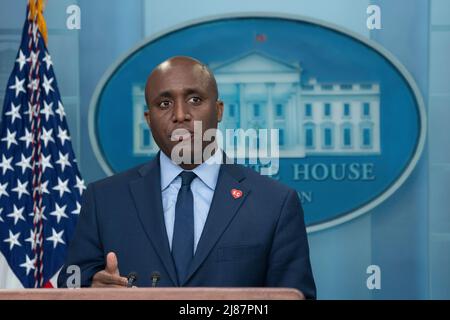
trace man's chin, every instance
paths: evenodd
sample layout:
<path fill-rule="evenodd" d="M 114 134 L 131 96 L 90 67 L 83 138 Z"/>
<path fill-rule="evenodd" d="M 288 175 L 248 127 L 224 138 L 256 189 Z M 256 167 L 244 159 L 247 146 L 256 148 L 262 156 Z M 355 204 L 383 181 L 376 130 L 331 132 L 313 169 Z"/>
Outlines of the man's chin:
<path fill-rule="evenodd" d="M 194 145 L 194 139 L 185 140 L 175 143 L 172 147 L 169 156 L 173 162 L 179 165 L 197 165 L 202 163 L 204 159 L 203 158 L 203 148 L 197 148 L 200 150 L 195 150 Z"/>

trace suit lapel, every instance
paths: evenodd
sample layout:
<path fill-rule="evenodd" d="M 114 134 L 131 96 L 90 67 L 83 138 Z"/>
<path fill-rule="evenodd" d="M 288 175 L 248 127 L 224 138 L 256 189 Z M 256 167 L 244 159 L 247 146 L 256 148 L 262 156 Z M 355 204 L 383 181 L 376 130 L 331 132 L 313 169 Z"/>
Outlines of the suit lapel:
<path fill-rule="evenodd" d="M 189 269 L 188 275 L 182 285 L 188 281 L 206 258 L 239 209 L 246 199 L 250 190 L 240 183 L 245 177 L 236 165 L 230 165 L 222 164 L 213 198 L 205 225 L 192 262 Z M 232 189 L 236 189 L 242 191 L 242 196 L 235 199 L 231 193 Z"/>
<path fill-rule="evenodd" d="M 162 260 L 164 266 L 174 285 L 178 285 L 176 273 L 170 250 L 165 226 L 161 193 L 161 184 L 159 160 L 159 152 L 155 159 L 149 164 L 142 167 L 139 171 L 141 177 L 134 181 L 130 182 L 130 187 L 137 210 L 138 216 L 147 236 L 152 244 L 156 252 Z"/>

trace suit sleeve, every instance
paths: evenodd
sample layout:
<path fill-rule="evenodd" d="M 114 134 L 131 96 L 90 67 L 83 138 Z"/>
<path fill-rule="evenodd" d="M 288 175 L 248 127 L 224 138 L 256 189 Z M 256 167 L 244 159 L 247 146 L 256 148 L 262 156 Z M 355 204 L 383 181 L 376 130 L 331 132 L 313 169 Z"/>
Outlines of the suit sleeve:
<path fill-rule="evenodd" d="M 307 299 L 316 299 L 316 289 L 311 267 L 309 255 L 309 248 L 304 220 L 304 216 L 300 201 L 296 192 L 290 190 L 282 206 L 279 218 L 274 236 L 270 253 L 268 269 L 266 279 L 266 285 L 270 287 L 286 287 L 295 288 L 301 291 Z"/>
<path fill-rule="evenodd" d="M 81 277 L 80 286 L 87 287 L 91 285 L 93 275 L 104 268 L 105 260 L 104 254 L 99 234 L 96 208 L 94 187 L 91 183 L 83 195 L 82 205 L 74 235 L 69 246 L 65 265 L 62 268 L 58 278 L 58 288 L 67 287 L 67 278 L 73 274 L 67 272 L 67 268 L 72 265 L 76 265 L 80 267 L 81 273 Z"/>

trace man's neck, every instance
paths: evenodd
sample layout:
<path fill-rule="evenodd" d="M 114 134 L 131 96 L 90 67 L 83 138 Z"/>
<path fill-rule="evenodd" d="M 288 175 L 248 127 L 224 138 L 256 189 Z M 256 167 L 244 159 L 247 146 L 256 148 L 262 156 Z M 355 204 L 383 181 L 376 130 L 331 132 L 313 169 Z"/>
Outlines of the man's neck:
<path fill-rule="evenodd" d="M 192 170 L 196 168 L 197 167 L 203 163 L 197 164 L 185 164 L 183 163 L 179 165 L 183 170 Z"/>

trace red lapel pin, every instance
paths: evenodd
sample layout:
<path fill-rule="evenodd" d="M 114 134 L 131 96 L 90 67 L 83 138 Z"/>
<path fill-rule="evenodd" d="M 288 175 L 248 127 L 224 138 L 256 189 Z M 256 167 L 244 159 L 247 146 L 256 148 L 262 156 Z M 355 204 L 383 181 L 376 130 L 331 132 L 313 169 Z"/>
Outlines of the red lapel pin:
<path fill-rule="evenodd" d="M 231 191 L 231 195 L 232 195 L 234 199 L 236 199 L 240 198 L 243 194 L 244 193 L 240 190 L 236 189 L 232 189 Z"/>

